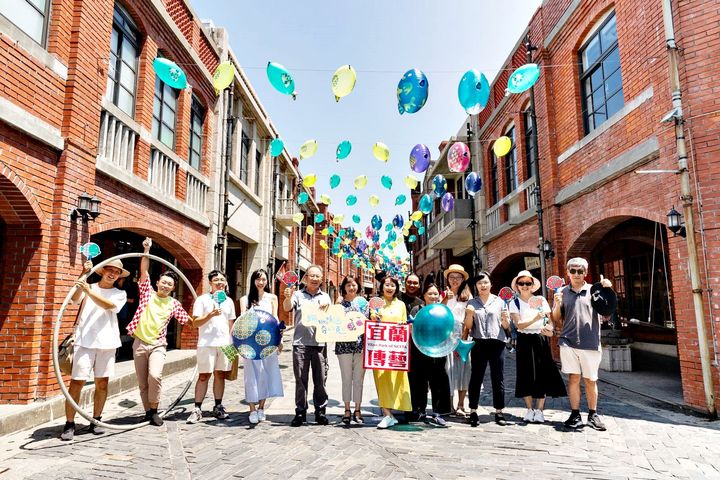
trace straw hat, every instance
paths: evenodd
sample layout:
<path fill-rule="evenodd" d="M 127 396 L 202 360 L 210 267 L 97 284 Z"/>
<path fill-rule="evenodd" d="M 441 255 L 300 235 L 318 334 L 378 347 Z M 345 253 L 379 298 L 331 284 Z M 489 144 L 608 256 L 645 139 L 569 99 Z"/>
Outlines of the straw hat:
<path fill-rule="evenodd" d="M 464 267 L 458 264 L 452 264 L 442 273 L 447 281 L 448 274 L 453 273 L 458 273 L 462 275 L 464 279 L 464 280 L 468 280 L 469 276 L 469 274 L 465 271 Z"/>
<path fill-rule="evenodd" d="M 116 259 L 111 261 L 104 266 L 96 270 L 96 274 L 103 275 L 105 267 L 114 267 L 120 269 L 122 272 L 118 278 L 124 278 L 129 276 L 130 272 L 124 269 L 121 260 Z"/>
<path fill-rule="evenodd" d="M 527 277 L 532 279 L 533 283 L 532 287 L 532 292 L 536 292 L 537 290 L 541 288 L 541 282 L 536 278 L 527 270 L 521 270 L 511 282 L 511 288 L 516 291 L 519 291 L 517 285 L 517 280 L 521 278 Z"/>

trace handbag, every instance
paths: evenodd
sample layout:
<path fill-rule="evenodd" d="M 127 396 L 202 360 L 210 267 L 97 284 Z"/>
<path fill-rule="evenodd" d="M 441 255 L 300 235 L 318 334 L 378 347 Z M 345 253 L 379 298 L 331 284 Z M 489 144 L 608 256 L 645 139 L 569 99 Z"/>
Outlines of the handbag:
<path fill-rule="evenodd" d="M 74 345 L 76 340 L 75 335 L 75 331 L 79 318 L 81 312 L 84 307 L 84 299 L 78 310 L 73 326 L 72 333 L 66 336 L 64 340 L 60 344 L 58 348 L 58 361 L 60 372 L 69 376 L 72 372 L 73 359 L 74 351 Z"/>
<path fill-rule="evenodd" d="M 229 381 L 233 381 L 237 380 L 239 371 L 239 357 L 238 357 L 233 360 L 230 371 L 227 372 L 225 376 L 225 380 Z"/>

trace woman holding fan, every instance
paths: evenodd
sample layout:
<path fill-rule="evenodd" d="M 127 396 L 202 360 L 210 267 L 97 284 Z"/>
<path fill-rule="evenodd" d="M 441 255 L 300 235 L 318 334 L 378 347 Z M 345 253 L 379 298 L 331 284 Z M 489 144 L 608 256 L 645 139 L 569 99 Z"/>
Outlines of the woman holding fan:
<path fill-rule="evenodd" d="M 511 288 L 519 294 L 509 305 L 510 316 L 518 331 L 517 346 L 517 363 L 515 397 L 524 399 L 527 409 L 523 421 L 527 423 L 544 423 L 545 419 L 543 411 L 546 396 L 559 397 L 567 395 L 564 383 L 551 354 L 549 339 L 553 334 L 553 324 L 547 320 L 551 310 L 545 298 L 532 294 L 541 288 L 541 283 L 527 269 L 518 273 L 511 283 Z"/>

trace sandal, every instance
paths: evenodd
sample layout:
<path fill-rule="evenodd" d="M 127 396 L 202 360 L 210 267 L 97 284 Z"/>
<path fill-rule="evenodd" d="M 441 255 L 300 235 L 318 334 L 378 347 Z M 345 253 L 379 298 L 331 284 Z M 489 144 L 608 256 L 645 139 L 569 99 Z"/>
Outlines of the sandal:
<path fill-rule="evenodd" d="M 349 425 L 351 420 L 351 410 L 347 409 L 346 408 L 345 413 L 342 418 L 342 423 L 346 425 Z"/>
<path fill-rule="evenodd" d="M 357 424 L 363 424 L 364 422 L 362 415 L 360 410 L 356 410 L 354 413 L 354 419 Z"/>

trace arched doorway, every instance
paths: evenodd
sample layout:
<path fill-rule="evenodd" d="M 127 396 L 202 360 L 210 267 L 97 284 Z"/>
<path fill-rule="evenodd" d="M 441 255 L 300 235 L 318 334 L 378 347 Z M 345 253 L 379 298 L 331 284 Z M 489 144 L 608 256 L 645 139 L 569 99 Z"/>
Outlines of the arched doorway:
<path fill-rule="evenodd" d="M 512 281 L 518 273 L 523 270 L 529 270 L 536 278 L 540 278 L 539 256 L 535 253 L 527 252 L 518 252 L 503 259 L 490 273 L 493 287 L 492 290 L 495 294 L 503 287 L 510 287 Z"/>

